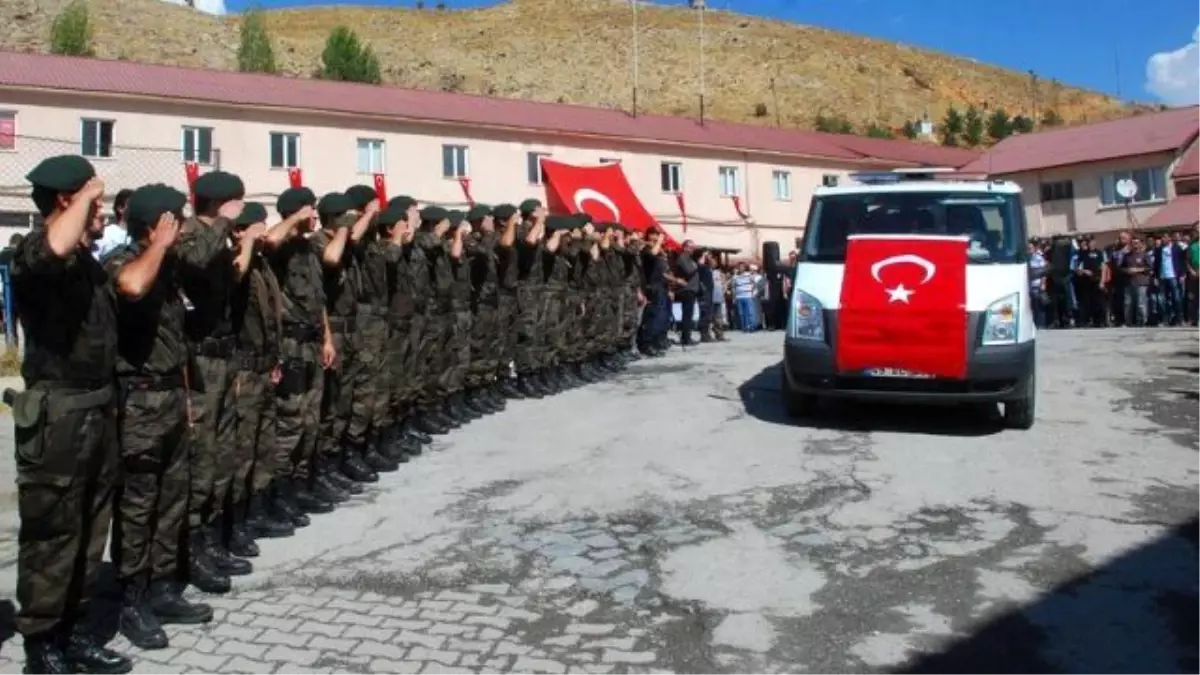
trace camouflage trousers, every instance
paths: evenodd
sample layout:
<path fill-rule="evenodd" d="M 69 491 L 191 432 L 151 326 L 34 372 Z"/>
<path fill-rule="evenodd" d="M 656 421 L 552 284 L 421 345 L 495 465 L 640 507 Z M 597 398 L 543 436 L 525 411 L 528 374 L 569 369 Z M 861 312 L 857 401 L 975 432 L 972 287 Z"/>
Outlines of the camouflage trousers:
<path fill-rule="evenodd" d="M 545 324 L 545 300 L 541 289 L 531 287 L 523 284 L 517 288 L 514 324 L 515 331 L 514 354 L 515 367 L 518 373 L 524 375 L 540 369 L 546 343 Z"/>
<path fill-rule="evenodd" d="M 504 377 L 508 376 L 510 365 L 514 362 L 517 339 L 517 320 L 518 312 L 517 295 L 515 291 L 507 291 L 502 289 L 499 294 L 498 312 L 496 333 L 493 337 L 496 347 L 497 372 Z"/>
<path fill-rule="evenodd" d="M 339 330 L 334 330 L 332 338 L 337 355 L 332 367 L 324 372 L 324 389 L 320 412 L 320 430 L 317 451 L 326 456 L 337 454 L 349 439 L 348 434 L 353 408 L 356 384 L 361 376 L 362 366 L 357 354 L 357 338 L 349 333 Z"/>
<path fill-rule="evenodd" d="M 303 480 L 308 478 L 320 431 L 320 413 L 324 389 L 324 379 L 319 360 L 321 346 L 314 342 L 301 342 L 286 336 L 281 342 L 282 378 L 276 389 L 277 417 L 276 441 L 277 445 L 275 468 L 277 478 L 290 477 Z"/>
<path fill-rule="evenodd" d="M 500 332 L 498 306 L 479 303 L 473 316 L 470 328 L 470 343 L 469 368 L 466 380 L 466 386 L 471 388 L 485 386 L 491 382 L 499 370 L 499 358 L 502 348 L 499 343 L 502 338 Z"/>
<path fill-rule="evenodd" d="M 356 447 L 366 444 L 372 429 L 381 425 L 386 416 L 390 402 L 389 384 L 382 379 L 386 361 L 385 349 L 389 333 L 387 319 L 381 315 L 360 313 L 356 324 L 355 345 L 355 362 L 352 367 L 352 388 L 350 417 L 346 432 L 346 441 Z"/>
<path fill-rule="evenodd" d="M 16 598 L 20 606 L 15 623 L 17 630 L 27 638 L 70 631 L 95 589 L 106 546 L 118 466 L 118 448 L 115 406 L 111 387 L 97 391 L 49 390 L 36 386 L 17 395 L 12 406 L 14 429 L 19 523 Z"/>
<path fill-rule="evenodd" d="M 568 331 L 566 318 L 567 306 L 567 294 L 565 289 L 549 288 L 543 291 L 544 322 L 543 327 L 546 342 L 540 360 L 540 367 L 545 368 L 552 367 L 560 363 L 567 350 Z"/>
<path fill-rule="evenodd" d="M 236 431 L 236 471 L 232 491 L 232 502 L 237 503 L 266 488 L 279 468 L 278 462 L 276 433 L 277 415 L 275 395 L 271 372 L 263 362 L 262 367 L 238 370 L 235 375 L 234 385 L 237 414 Z"/>
<path fill-rule="evenodd" d="M 416 347 L 415 351 L 417 403 L 424 404 L 436 402 L 442 395 L 439 389 L 439 381 L 444 371 L 446 360 L 447 343 L 452 331 L 452 323 L 450 315 L 433 308 L 423 313 L 423 324 L 414 336 Z"/>
<path fill-rule="evenodd" d="M 437 383 L 437 389 L 440 396 L 444 397 L 460 392 L 465 388 L 467 374 L 470 368 L 472 315 L 467 308 L 456 308 L 447 316 L 444 348 L 442 354 L 442 366 Z"/>
<path fill-rule="evenodd" d="M 193 431 L 192 440 L 189 444 L 190 490 L 188 524 L 193 529 L 216 521 L 224 506 L 232 481 L 234 469 L 233 455 L 236 414 L 232 384 L 232 370 L 228 359 L 196 355 L 193 359 L 189 383 L 191 392 L 190 403 Z"/>
<path fill-rule="evenodd" d="M 585 302 L 586 293 L 580 290 L 571 289 L 565 295 L 562 313 L 562 328 L 564 332 L 564 352 L 559 355 L 559 360 L 565 362 L 579 362 L 585 357 L 584 351 L 586 336 L 586 319 L 595 310 Z"/>
<path fill-rule="evenodd" d="M 388 406 L 383 426 L 393 426 L 403 421 L 418 397 L 420 380 L 418 357 L 418 348 L 425 322 L 425 317 L 419 313 L 408 317 L 392 317 L 389 329 L 385 352 L 385 365 L 380 377 L 380 387 L 386 387 L 388 398 Z"/>
<path fill-rule="evenodd" d="M 125 582 L 136 580 L 174 580 L 180 558 L 181 532 L 186 520 L 189 483 L 188 452 L 191 436 L 187 421 L 186 398 L 180 382 L 164 381 L 162 387 L 151 381 L 123 378 L 119 382 L 122 399 L 118 419 L 122 480 L 116 492 L 113 542 L 114 556 L 119 579 Z"/>

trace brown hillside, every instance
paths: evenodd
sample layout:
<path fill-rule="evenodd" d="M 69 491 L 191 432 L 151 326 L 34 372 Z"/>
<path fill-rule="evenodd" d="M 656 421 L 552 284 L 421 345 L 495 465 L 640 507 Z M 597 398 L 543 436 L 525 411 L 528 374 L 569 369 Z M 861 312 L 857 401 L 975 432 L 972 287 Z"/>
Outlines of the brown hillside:
<path fill-rule="evenodd" d="M 344 23 L 369 42 L 380 57 L 386 81 L 404 86 L 478 93 L 506 97 L 625 108 L 631 107 L 631 10 L 627 0 L 514 0 L 485 9 L 448 11 L 350 7 L 274 11 L 267 14 L 279 65 L 289 74 L 309 75 L 317 69 L 325 37 L 332 26 Z M 1030 112 L 1034 88 L 1028 75 L 925 50 L 844 33 L 716 11 L 706 12 L 706 113 L 710 118 L 773 125 L 777 114 L 785 126 L 810 128 L 816 115 L 845 115 L 858 126 L 877 121 L 893 128 L 927 113 L 936 121 L 948 105 L 1001 107 L 1013 114 Z M 97 57 L 223 69 L 236 68 L 237 18 L 216 18 L 156 0 L 89 0 Z M 642 5 L 638 11 L 641 36 L 639 110 L 674 115 L 697 115 L 699 87 L 698 12 L 684 8 Z M 0 4 L 0 48 L 47 51 L 50 24 L 67 0 L 7 0 Z M 1132 113 L 1132 109 L 1106 95 L 1042 81 L 1037 88 L 1038 107 L 1054 109 L 1068 122 L 1102 119 Z"/>

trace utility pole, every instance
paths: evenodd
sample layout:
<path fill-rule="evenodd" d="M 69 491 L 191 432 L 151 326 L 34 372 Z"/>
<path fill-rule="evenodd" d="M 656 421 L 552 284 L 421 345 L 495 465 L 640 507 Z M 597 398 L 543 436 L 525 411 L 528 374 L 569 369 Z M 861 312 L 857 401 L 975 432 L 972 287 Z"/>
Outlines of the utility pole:
<path fill-rule="evenodd" d="M 632 6 L 632 15 L 633 19 L 632 26 L 632 73 L 633 84 L 632 99 L 633 115 L 635 118 L 638 114 L 639 63 L 639 43 L 638 14 L 637 7 L 639 0 L 631 0 Z"/>
<path fill-rule="evenodd" d="M 1114 67 L 1116 91 L 1116 98 L 1122 99 L 1120 59 L 1119 46 L 1114 45 L 1113 53 L 1114 61 Z"/>
<path fill-rule="evenodd" d="M 704 2 L 699 2 L 700 54 L 699 64 L 700 70 L 700 121 L 703 126 L 705 115 L 706 74 L 705 71 L 705 16 L 706 10 Z"/>
<path fill-rule="evenodd" d="M 769 81 L 769 86 L 772 98 L 772 105 L 774 112 L 776 128 L 781 127 L 781 119 L 778 99 L 776 85 L 776 79 L 772 76 Z"/>

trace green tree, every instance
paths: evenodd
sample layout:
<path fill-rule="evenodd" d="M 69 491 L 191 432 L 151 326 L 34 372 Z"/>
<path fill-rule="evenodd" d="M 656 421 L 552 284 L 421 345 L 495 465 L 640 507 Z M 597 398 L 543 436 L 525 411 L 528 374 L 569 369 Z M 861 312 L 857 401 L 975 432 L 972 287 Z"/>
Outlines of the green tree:
<path fill-rule="evenodd" d="M 1052 109 L 1048 109 L 1043 115 L 1042 120 L 1042 125 L 1045 127 L 1054 127 L 1063 124 L 1064 120 L 1060 117 L 1056 111 Z"/>
<path fill-rule="evenodd" d="M 947 110 L 941 126 L 942 136 L 942 144 L 948 146 L 954 146 L 958 145 L 959 137 L 964 131 L 964 119 L 962 114 L 952 104 Z"/>
<path fill-rule="evenodd" d="M 379 84 L 382 80 L 380 64 L 369 45 L 364 45 L 353 31 L 344 25 L 333 28 L 328 37 L 322 55 L 322 67 L 317 75 L 323 79 Z"/>
<path fill-rule="evenodd" d="M 1014 122 L 1001 107 L 992 112 L 987 121 L 987 133 L 989 137 L 996 141 L 1001 140 L 1011 135 L 1014 129 Z"/>
<path fill-rule="evenodd" d="M 277 73 L 277 69 L 271 41 L 262 11 L 255 7 L 244 16 L 240 26 L 240 42 L 237 55 L 239 70 L 245 72 Z"/>
<path fill-rule="evenodd" d="M 814 120 L 814 127 L 819 131 L 827 133 L 842 134 L 853 134 L 853 124 L 844 117 L 839 115 L 831 116 L 826 116 L 820 113 Z"/>
<path fill-rule="evenodd" d="M 920 129 L 917 123 L 910 120 L 905 122 L 902 128 L 902 132 L 905 137 L 910 140 L 915 140 L 920 134 Z"/>
<path fill-rule="evenodd" d="M 52 53 L 73 56 L 93 56 L 92 32 L 90 24 L 89 11 L 85 0 L 72 0 L 59 14 L 53 21 L 50 34 L 50 49 Z"/>
<path fill-rule="evenodd" d="M 1033 131 L 1034 127 L 1033 121 L 1028 117 L 1024 115 L 1017 115 L 1012 120 L 1012 131 L 1015 133 L 1029 133 Z"/>
<path fill-rule="evenodd" d="M 985 123 L 982 114 L 979 109 L 972 105 L 968 109 L 964 117 L 964 126 L 963 137 L 966 143 L 972 147 L 977 147 L 983 143 L 985 128 Z"/>
<path fill-rule="evenodd" d="M 865 135 L 868 137 L 874 138 L 893 139 L 895 136 L 894 132 L 889 128 L 873 123 L 867 128 Z"/>

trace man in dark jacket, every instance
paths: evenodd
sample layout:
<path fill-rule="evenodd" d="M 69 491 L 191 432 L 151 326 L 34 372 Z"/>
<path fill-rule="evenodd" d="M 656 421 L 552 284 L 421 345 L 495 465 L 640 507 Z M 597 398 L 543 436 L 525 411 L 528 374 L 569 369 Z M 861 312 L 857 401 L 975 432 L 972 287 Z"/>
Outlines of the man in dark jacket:
<path fill-rule="evenodd" d="M 694 323 L 694 317 L 696 302 L 701 290 L 699 271 L 699 266 L 693 257 L 695 252 L 695 245 L 693 241 L 688 240 L 683 243 L 681 252 L 677 258 L 674 266 L 674 276 L 676 280 L 675 299 L 680 302 L 682 314 L 679 330 L 680 334 L 680 345 L 687 346 L 693 344 L 691 335 Z"/>

